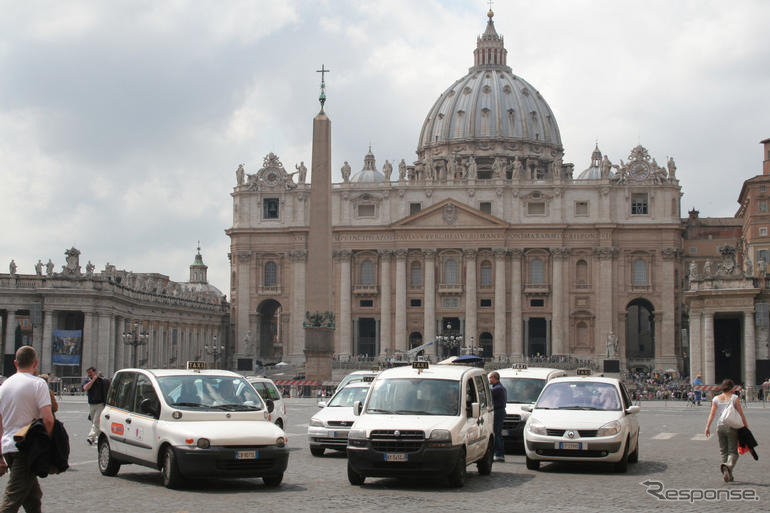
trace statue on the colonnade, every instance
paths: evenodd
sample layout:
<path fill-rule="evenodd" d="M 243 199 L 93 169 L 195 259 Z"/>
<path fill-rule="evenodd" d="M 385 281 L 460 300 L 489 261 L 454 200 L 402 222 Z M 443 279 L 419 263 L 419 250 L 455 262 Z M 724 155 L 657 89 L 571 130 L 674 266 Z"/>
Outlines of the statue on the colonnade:
<path fill-rule="evenodd" d="M 17 266 L 14 260 L 12 259 L 9 265 L 9 270 L 11 277 L 15 277 L 17 269 Z"/>
<path fill-rule="evenodd" d="M 40 258 L 37 263 L 35 265 L 35 271 L 37 276 L 42 276 L 43 263 L 42 262 Z"/>
<path fill-rule="evenodd" d="M 54 265 L 51 259 L 49 257 L 49 259 L 45 267 L 46 267 L 46 274 L 49 278 L 53 276 L 54 270 Z"/>

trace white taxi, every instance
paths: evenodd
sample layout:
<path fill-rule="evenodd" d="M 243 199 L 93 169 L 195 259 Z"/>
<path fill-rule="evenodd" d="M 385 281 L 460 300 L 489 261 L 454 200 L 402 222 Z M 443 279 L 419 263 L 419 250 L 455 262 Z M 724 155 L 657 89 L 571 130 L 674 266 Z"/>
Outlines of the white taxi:
<path fill-rule="evenodd" d="M 237 477 L 261 477 L 267 486 L 276 486 L 281 483 L 289 455 L 284 432 L 266 419 L 272 407 L 271 401 L 263 401 L 249 383 L 240 375 L 224 370 L 165 370 L 124 369 L 117 372 L 112 380 L 105 406 L 100 418 L 101 433 L 98 442 L 98 468 L 103 475 L 115 476 L 123 464 L 133 463 L 161 470 L 164 485 L 170 488 L 180 487 L 186 478 Z"/>
<path fill-rule="evenodd" d="M 268 420 L 274 422 L 280 429 L 285 429 L 287 414 L 285 403 L 280 392 L 272 379 L 260 376 L 245 376 L 246 378 L 258 392 L 263 401 L 271 400 L 274 405 L 273 411 L 269 413 Z"/>
<path fill-rule="evenodd" d="M 350 383 L 356 382 L 360 382 L 365 380 L 368 382 L 379 373 L 379 370 L 357 370 L 359 371 L 354 371 L 344 377 L 337 386 L 335 390 L 335 393 L 343 388 Z"/>
<path fill-rule="evenodd" d="M 502 433 L 506 448 L 515 448 L 523 450 L 523 430 L 530 413 L 521 408 L 525 405 L 534 404 L 547 382 L 554 378 L 568 375 L 565 370 L 539 367 L 530 367 L 526 364 L 515 364 L 510 368 L 498 369 L 501 383 L 506 390 L 507 396 L 506 413 Z"/>
<path fill-rule="evenodd" d="M 592 376 L 589 370 L 578 369 L 580 375 L 553 379 L 545 387 L 534 406 L 526 406 L 522 408 L 532 412 L 525 426 L 524 435 L 527 469 L 538 470 L 541 461 L 605 462 L 614 464 L 616 472 L 625 472 L 629 463 L 637 463 L 639 456 L 639 423 L 637 417 L 640 407 L 632 405 L 624 385 L 618 379 Z"/>
<path fill-rule="evenodd" d="M 353 408 L 357 418 L 348 435 L 348 480 L 353 485 L 362 485 L 366 477 L 420 477 L 447 478 L 451 487 L 462 487 L 465 481 L 467 465 L 476 463 L 480 475 L 491 474 L 493 458 L 493 414 L 491 394 L 487 377 L 483 369 L 458 365 L 431 365 L 427 362 L 414 362 L 411 367 L 398 367 L 382 371 L 374 380 L 364 403 L 356 402 Z"/>
<path fill-rule="evenodd" d="M 314 456 L 322 456 L 326 448 L 341 451 L 346 451 L 347 445 L 348 433 L 356 418 L 353 411 L 355 401 L 363 402 L 369 389 L 373 378 L 369 378 L 368 381 L 353 382 L 336 392 L 328 402 L 318 402 L 322 409 L 311 418 L 308 428 L 308 436 L 310 452 Z"/>

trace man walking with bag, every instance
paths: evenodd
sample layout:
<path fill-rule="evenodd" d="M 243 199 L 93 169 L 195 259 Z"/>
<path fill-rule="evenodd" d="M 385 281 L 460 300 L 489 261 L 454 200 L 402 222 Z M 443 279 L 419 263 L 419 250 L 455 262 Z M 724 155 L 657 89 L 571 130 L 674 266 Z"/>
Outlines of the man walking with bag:
<path fill-rule="evenodd" d="M 100 416 L 105 405 L 109 382 L 99 374 L 95 367 L 92 366 L 87 369 L 88 380 L 84 383 L 83 388 L 87 393 L 88 397 L 89 413 L 89 418 L 92 423 L 88 436 L 86 440 L 89 445 L 93 445 L 98 439 L 100 432 Z"/>
<path fill-rule="evenodd" d="M 42 493 L 37 477 L 30 469 L 27 456 L 17 448 L 13 437 L 15 432 L 41 418 L 49 437 L 53 431 L 54 421 L 48 387 L 42 379 L 36 376 L 38 363 L 36 350 L 29 346 L 22 346 L 17 350 L 14 363 L 18 371 L 6 380 L 0 388 L 0 432 L 2 451 L 4 458 L 0 458 L 0 476 L 10 469 L 10 476 L 0 506 L 0 513 L 10 513 L 18 511 L 22 505 L 27 513 L 40 513 Z"/>

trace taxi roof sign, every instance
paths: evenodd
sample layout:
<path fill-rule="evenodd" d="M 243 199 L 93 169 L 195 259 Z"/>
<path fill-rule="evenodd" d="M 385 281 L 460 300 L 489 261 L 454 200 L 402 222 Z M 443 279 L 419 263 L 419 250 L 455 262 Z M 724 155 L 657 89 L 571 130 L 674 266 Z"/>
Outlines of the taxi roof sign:
<path fill-rule="evenodd" d="M 589 368 L 577 368 L 576 372 L 578 376 L 588 376 L 592 375 L 592 370 Z"/>
<path fill-rule="evenodd" d="M 424 370 L 429 368 L 429 362 L 427 361 L 415 361 L 413 362 L 412 363 L 412 368 L 415 369 L 420 370 Z"/>
<path fill-rule="evenodd" d="M 511 368 L 513 369 L 520 370 L 524 370 L 528 369 L 528 364 L 526 363 L 514 363 Z"/>
<path fill-rule="evenodd" d="M 364 376 L 362 379 L 363 382 L 371 382 L 374 380 L 374 376 Z"/>
<path fill-rule="evenodd" d="M 207 369 L 207 365 L 206 362 L 202 361 L 187 361 L 186 366 L 187 370 L 203 370 Z"/>

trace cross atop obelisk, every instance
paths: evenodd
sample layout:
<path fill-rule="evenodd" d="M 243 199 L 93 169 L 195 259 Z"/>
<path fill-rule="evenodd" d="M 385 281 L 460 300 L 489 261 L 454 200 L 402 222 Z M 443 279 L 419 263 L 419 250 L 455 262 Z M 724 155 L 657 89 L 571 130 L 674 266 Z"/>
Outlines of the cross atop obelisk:
<path fill-rule="evenodd" d="M 325 89 L 325 73 L 329 72 L 331 71 L 325 68 L 323 63 L 321 69 L 315 71 L 322 74 L 321 87 L 321 91 L 319 96 L 319 100 L 321 104 L 321 111 L 323 111 L 324 104 L 326 100 Z"/>

